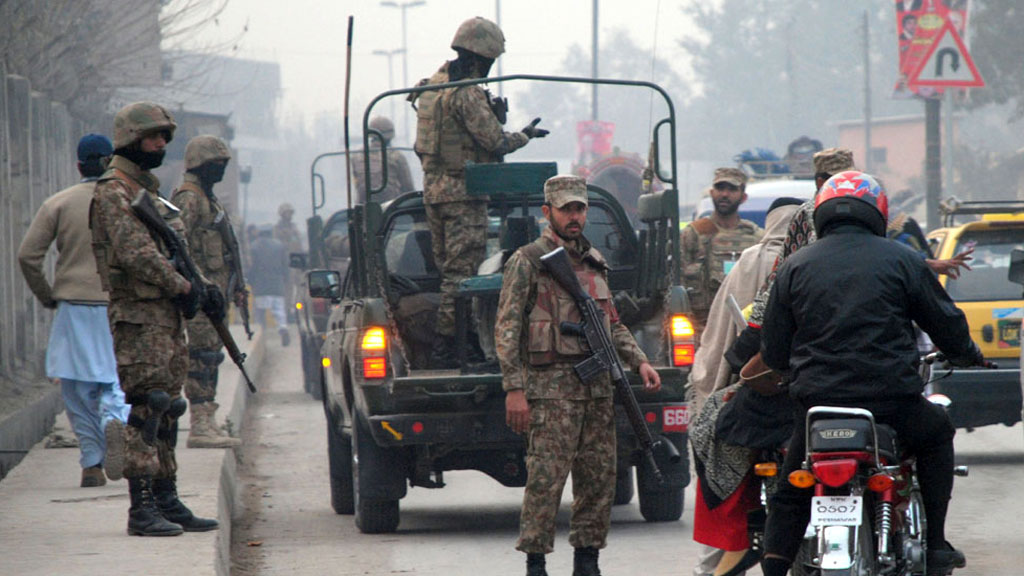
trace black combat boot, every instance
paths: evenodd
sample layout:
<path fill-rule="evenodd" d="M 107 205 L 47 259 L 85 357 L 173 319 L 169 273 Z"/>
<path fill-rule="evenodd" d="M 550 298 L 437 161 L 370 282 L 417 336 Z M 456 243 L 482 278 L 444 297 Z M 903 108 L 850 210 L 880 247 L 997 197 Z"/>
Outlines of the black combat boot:
<path fill-rule="evenodd" d="M 127 531 L 129 535 L 150 536 L 176 536 L 184 533 L 181 525 L 167 520 L 161 513 L 155 502 L 151 487 L 151 480 L 147 477 L 128 478 L 130 494 L 130 505 Z"/>
<path fill-rule="evenodd" d="M 574 553 L 574 563 L 573 576 L 601 576 L 600 570 L 598 566 L 598 561 L 599 549 L 591 547 L 585 547 L 583 548 L 575 548 Z"/>
<path fill-rule="evenodd" d="M 454 347 L 454 337 L 438 334 L 434 341 L 430 361 L 430 365 L 432 369 L 449 369 L 458 367 Z"/>
<path fill-rule="evenodd" d="M 198 532 L 213 530 L 219 527 L 218 520 L 202 518 L 195 516 L 190 509 L 183 504 L 177 495 L 175 479 L 153 479 L 153 492 L 158 508 L 165 518 L 180 525 L 185 531 Z"/>
<path fill-rule="evenodd" d="M 541 553 L 527 553 L 527 567 L 526 576 L 548 576 L 546 569 L 546 562 L 545 555 Z"/>

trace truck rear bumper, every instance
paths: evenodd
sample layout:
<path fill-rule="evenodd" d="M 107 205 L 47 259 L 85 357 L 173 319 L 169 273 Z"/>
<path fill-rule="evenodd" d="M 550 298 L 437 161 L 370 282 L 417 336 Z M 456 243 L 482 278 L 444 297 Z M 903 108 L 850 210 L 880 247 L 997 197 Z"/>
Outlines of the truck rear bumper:
<path fill-rule="evenodd" d="M 933 378 L 940 378 L 932 382 L 932 392 L 947 395 L 952 402 L 949 409 L 949 415 L 956 428 L 972 428 L 995 424 L 1011 425 L 1021 420 L 1022 404 L 1022 392 L 1019 368 L 1001 368 L 992 370 L 980 369 L 955 369 L 945 378 L 940 371 L 933 372 Z"/>

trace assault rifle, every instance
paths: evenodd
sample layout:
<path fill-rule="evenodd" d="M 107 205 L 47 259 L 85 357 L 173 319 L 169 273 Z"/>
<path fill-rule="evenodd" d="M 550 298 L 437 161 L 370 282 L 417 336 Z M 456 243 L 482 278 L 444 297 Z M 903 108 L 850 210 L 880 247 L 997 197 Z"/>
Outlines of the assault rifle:
<path fill-rule="evenodd" d="M 648 428 L 609 333 L 604 327 L 604 312 L 582 287 L 574 271 L 568 253 L 560 247 L 540 257 L 542 264 L 555 281 L 569 293 L 581 315 L 581 323 L 562 322 L 559 327 L 561 333 L 579 336 L 591 352 L 591 356 L 575 365 L 573 370 L 585 384 L 610 371 L 615 390 L 641 447 L 647 464 L 660 485 L 665 482 L 654 455 L 655 448 L 671 462 L 677 462 L 680 457 L 674 446 L 663 437 L 655 441 Z"/>
<path fill-rule="evenodd" d="M 133 212 L 150 231 L 160 237 L 171 253 L 171 257 L 177 271 L 191 283 L 193 290 L 205 290 L 201 274 L 189 255 L 186 242 L 174 229 L 169 226 L 154 204 L 147 190 L 141 190 L 131 204 Z M 254 394 L 257 390 L 244 368 L 245 354 L 240 351 L 223 320 L 216 321 L 203 310 L 210 320 L 232 360 L 239 369 L 245 380 L 250 391 Z M 160 201 L 173 211 L 179 210 L 161 197 Z"/>
<path fill-rule="evenodd" d="M 234 299 L 235 294 L 242 294 L 241 302 L 235 300 L 236 307 L 241 318 L 248 340 L 251 340 L 254 334 L 251 329 L 248 305 L 248 291 L 246 290 L 238 241 L 227 216 L 222 210 L 215 220 L 215 224 L 230 252 L 232 263 L 226 297 Z"/>

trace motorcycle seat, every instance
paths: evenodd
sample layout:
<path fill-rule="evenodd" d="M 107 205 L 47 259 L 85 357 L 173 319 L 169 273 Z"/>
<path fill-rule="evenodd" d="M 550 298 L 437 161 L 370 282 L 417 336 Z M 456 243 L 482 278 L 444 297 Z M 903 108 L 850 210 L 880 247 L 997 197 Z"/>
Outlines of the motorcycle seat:
<path fill-rule="evenodd" d="M 870 421 L 860 418 L 829 418 L 816 420 L 811 423 L 809 438 L 809 451 L 814 452 L 851 452 L 866 451 L 873 454 L 875 443 Z M 879 454 L 884 463 L 893 464 L 898 462 L 899 452 L 895 430 L 885 424 L 876 424 Z"/>

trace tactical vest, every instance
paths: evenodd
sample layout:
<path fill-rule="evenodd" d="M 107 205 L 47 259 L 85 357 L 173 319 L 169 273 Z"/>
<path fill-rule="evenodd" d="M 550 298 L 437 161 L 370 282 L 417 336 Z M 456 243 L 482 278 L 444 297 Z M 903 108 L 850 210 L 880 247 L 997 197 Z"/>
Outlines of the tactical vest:
<path fill-rule="evenodd" d="M 453 100 L 458 90 L 481 90 L 476 86 L 465 86 L 424 92 L 417 99 L 417 134 L 415 150 L 422 160 L 424 172 L 444 172 L 453 176 L 462 176 L 466 162 L 482 163 L 495 161 L 494 155 L 475 143 L 469 132 L 462 126 L 453 109 Z M 449 81 L 448 63 L 428 80 L 427 84 L 441 84 Z"/>
<path fill-rule="evenodd" d="M 697 310 L 706 310 L 710 308 L 716 294 L 727 274 L 727 262 L 729 268 L 738 260 L 743 250 L 757 243 L 760 239 L 756 225 L 743 219 L 734 230 L 720 231 L 710 218 L 704 217 L 689 224 L 697 234 L 700 247 L 698 255 L 701 265 L 698 277 L 684 278 L 684 282 L 691 291 L 691 305 Z"/>
<path fill-rule="evenodd" d="M 194 226 L 188 231 L 187 240 L 191 256 L 197 265 L 203 273 L 216 273 L 224 269 L 229 262 L 231 257 L 227 249 L 227 241 L 223 236 L 218 224 L 227 217 L 226 212 L 214 201 L 208 197 L 198 184 L 186 180 L 175 192 L 172 199 L 177 205 L 180 194 L 191 191 L 197 196 L 196 208 L 197 212 Z"/>
<path fill-rule="evenodd" d="M 91 204 L 90 211 L 90 223 L 93 239 L 93 249 L 103 289 L 109 293 L 112 302 L 121 299 L 144 300 L 157 300 L 165 297 L 160 287 L 143 281 L 129 274 L 120 266 L 117 253 L 111 249 L 111 241 L 106 229 L 99 223 L 95 208 Z M 139 192 L 145 189 L 141 184 L 119 169 L 110 167 L 97 182 L 98 187 L 109 181 L 115 181 L 127 191 L 127 197 L 129 204 Z M 167 208 L 162 201 L 154 202 L 161 215 L 171 227 L 180 233 L 184 234 L 184 224 L 176 213 Z M 169 259 L 170 253 L 158 236 L 150 233 L 159 251 Z M 146 192 L 155 195 L 150 190 Z"/>
<path fill-rule="evenodd" d="M 556 363 L 574 363 L 583 360 L 589 353 L 579 336 L 560 333 L 560 322 L 580 323 L 581 315 L 572 297 L 545 270 L 539 258 L 554 248 L 543 237 L 521 248 L 520 252 L 537 270 L 536 300 L 528 316 L 527 350 L 529 363 L 533 366 L 544 366 Z M 616 316 L 612 300 L 612 295 L 604 275 L 608 265 L 596 250 L 592 249 L 579 260 L 572 259 L 574 271 L 581 285 L 604 312 L 603 319 L 605 329 L 610 335 L 611 319 Z"/>

